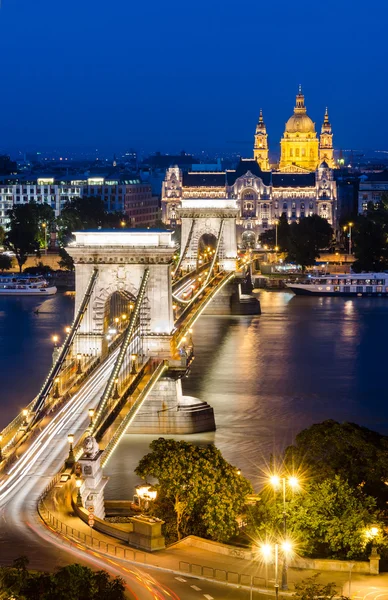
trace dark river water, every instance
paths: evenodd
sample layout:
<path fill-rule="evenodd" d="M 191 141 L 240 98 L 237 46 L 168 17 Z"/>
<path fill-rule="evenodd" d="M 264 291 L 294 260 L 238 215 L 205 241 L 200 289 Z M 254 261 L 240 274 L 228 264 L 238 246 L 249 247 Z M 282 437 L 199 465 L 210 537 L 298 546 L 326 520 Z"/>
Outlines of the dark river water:
<path fill-rule="evenodd" d="M 270 453 L 285 448 L 302 428 L 328 418 L 353 421 L 388 434 L 387 387 L 385 373 L 386 347 L 388 336 L 388 300 L 360 298 L 351 299 L 295 297 L 289 293 L 263 292 L 261 296 L 262 312 L 261 317 L 204 316 L 195 324 L 194 337 L 196 356 L 190 376 L 183 381 L 184 393 L 195 396 L 210 403 L 215 411 L 217 432 L 185 437 L 189 441 L 214 442 L 228 460 L 238 467 L 257 486 Z M 50 335 L 61 332 L 72 319 L 73 298 L 58 294 L 45 301 L 28 298 L 0 298 L 0 426 L 4 426 L 37 392 L 51 361 L 52 343 Z M 119 499 L 131 498 L 136 479 L 132 472 L 139 460 L 147 451 L 152 436 L 126 435 L 108 463 L 106 471 L 110 478 L 105 497 Z M 39 314 L 34 312 L 39 305 Z"/>

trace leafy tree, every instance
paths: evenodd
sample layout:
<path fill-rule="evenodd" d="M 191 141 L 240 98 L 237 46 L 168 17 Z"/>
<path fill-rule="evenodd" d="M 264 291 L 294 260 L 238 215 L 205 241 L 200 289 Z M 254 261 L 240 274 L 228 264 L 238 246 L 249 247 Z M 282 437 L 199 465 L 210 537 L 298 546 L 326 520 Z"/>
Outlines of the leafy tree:
<path fill-rule="evenodd" d="M 59 265 L 62 269 L 70 271 L 73 271 L 75 267 L 74 266 L 74 262 L 72 258 L 65 249 L 65 248 L 61 247 L 58 249 L 59 257 L 60 255 Z"/>
<path fill-rule="evenodd" d="M 287 532 L 295 543 L 298 553 L 313 557 L 347 559 L 366 558 L 371 548 L 371 540 L 366 531 L 373 525 L 380 524 L 380 532 L 384 531 L 384 523 L 376 506 L 375 499 L 365 494 L 358 488 L 352 488 L 346 480 L 337 475 L 335 477 L 305 484 L 302 491 L 288 498 L 286 507 L 287 517 Z M 253 531 L 255 536 L 281 535 L 283 528 L 283 503 L 275 497 L 273 491 L 264 490 L 261 496 L 261 501 L 252 511 L 251 520 L 254 524 Z M 387 546 L 385 536 L 381 532 L 375 541 L 381 547 Z"/>
<path fill-rule="evenodd" d="M 212 445 L 201 447 L 184 442 L 160 438 L 150 443 L 151 452 L 142 458 L 136 470 L 137 475 L 143 478 L 153 477 L 158 480 L 159 494 L 155 507 L 155 512 L 167 521 L 170 528 L 172 514 L 175 522 L 176 537 L 180 539 L 182 535 L 196 534 L 219 541 L 227 541 L 237 533 L 237 518 L 244 506 L 247 497 L 252 491 L 251 485 L 234 467 L 227 463 L 218 449 Z"/>
<path fill-rule="evenodd" d="M 4 271 L 5 270 L 10 270 L 12 267 L 12 258 L 6 254 L 0 254 L 0 269 L 3 273 Z"/>
<path fill-rule="evenodd" d="M 295 583 L 295 592 L 292 597 L 298 600 L 314 600 L 318 599 L 325 600 L 331 600 L 334 598 L 338 598 L 341 600 L 348 600 L 348 597 L 339 594 L 334 582 L 323 584 L 319 583 L 318 580 L 320 573 L 315 573 L 315 574 L 299 582 Z"/>
<path fill-rule="evenodd" d="M 3 567 L 0 571 L 0 581 L 2 589 L 7 591 L 14 599 L 45 600 L 125 600 L 125 589 L 123 580 L 118 577 L 111 579 L 105 571 L 94 572 L 87 567 L 77 564 L 70 565 L 60 568 L 54 574 L 31 572 L 27 570 L 28 560 L 25 556 L 14 561 L 14 567 Z"/>
<path fill-rule="evenodd" d="M 288 260 L 301 265 L 303 270 L 308 266 L 314 265 L 316 259 L 320 256 L 319 251 L 324 248 L 328 247 L 333 237 L 333 231 L 327 220 L 317 215 L 302 218 L 299 223 L 294 222 L 290 226 L 290 232 L 288 246 Z"/>
<path fill-rule="evenodd" d="M 366 271 L 380 272 L 388 269 L 388 194 L 383 194 L 381 202 L 376 204 L 369 202 L 366 214 L 358 217 L 353 230 L 353 239 L 354 253 L 356 260 L 353 265 L 353 269 L 357 272 Z"/>
<path fill-rule="evenodd" d="M 10 225 L 5 240 L 5 246 L 14 252 L 18 263 L 20 272 L 22 271 L 23 264 L 26 262 L 28 255 L 36 252 L 39 256 L 39 219 L 35 204 L 31 203 L 17 206 L 7 212 L 10 219 Z"/>
<path fill-rule="evenodd" d="M 279 218 L 278 227 L 278 246 L 281 252 L 285 252 L 288 250 L 289 242 L 290 230 L 290 226 L 288 222 L 287 216 L 284 211 Z"/>
<path fill-rule="evenodd" d="M 0 224 L 0 247 L 2 247 L 4 243 L 4 242 L 6 235 L 5 230 Z"/>
<path fill-rule="evenodd" d="M 388 500 L 388 486 L 386 485 L 388 468 L 388 437 L 364 427 L 351 423 L 339 423 L 333 420 L 328 420 L 303 430 L 296 436 L 295 443 L 285 450 L 284 461 L 286 468 L 295 471 L 305 472 L 308 479 L 314 478 L 318 481 L 325 478 L 333 478 L 336 474 L 347 480 L 352 487 L 356 488 L 361 487 L 364 493 L 376 498 L 379 507 L 385 508 Z"/>
<path fill-rule="evenodd" d="M 275 228 L 271 228 L 263 232 L 259 235 L 260 243 L 263 245 L 267 245 L 270 247 L 275 247 L 276 237 Z"/>

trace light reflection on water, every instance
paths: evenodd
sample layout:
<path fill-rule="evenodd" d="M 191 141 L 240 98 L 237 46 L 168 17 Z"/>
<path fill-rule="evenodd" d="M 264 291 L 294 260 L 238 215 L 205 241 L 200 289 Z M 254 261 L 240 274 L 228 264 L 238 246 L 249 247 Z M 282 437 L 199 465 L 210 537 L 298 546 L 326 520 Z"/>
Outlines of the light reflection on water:
<path fill-rule="evenodd" d="M 388 433 L 388 422 L 385 409 L 385 379 L 380 367 L 388 329 L 388 301 L 383 299 L 355 299 L 294 297 L 291 293 L 263 292 L 261 296 L 263 314 L 259 317 L 202 317 L 195 326 L 194 337 L 196 356 L 189 378 L 183 381 L 184 393 L 195 396 L 210 403 L 215 411 L 217 432 L 184 437 L 189 441 L 204 443 L 214 442 L 228 460 L 239 467 L 257 486 L 270 453 L 286 447 L 301 429 L 313 423 L 329 418 L 354 421 Z M 125 435 L 107 467 L 107 473 L 111 478 L 106 490 L 107 497 L 120 499 L 130 496 L 137 481 L 132 472 L 154 436 Z"/>
<path fill-rule="evenodd" d="M 183 381 L 184 393 L 208 401 L 215 410 L 217 432 L 183 438 L 200 443 L 215 443 L 229 461 L 241 468 L 244 474 L 257 484 L 263 467 L 272 452 L 285 447 L 302 428 L 325 419 L 350 420 L 388 433 L 388 420 L 385 409 L 386 389 L 384 366 L 386 341 L 388 332 L 388 300 L 357 298 L 352 299 L 296 297 L 289 293 L 263 292 L 261 296 L 263 314 L 259 317 L 202 317 L 195 326 L 194 337 L 196 356 L 190 376 Z M 73 316 L 74 299 L 58 294 L 44 301 L 30 298 L 0 298 L 0 425 L 4 425 L 35 396 L 50 366 L 52 347 L 51 337 L 54 332 L 62 332 Z M 154 436 L 126 435 L 107 465 L 107 474 L 111 477 L 105 493 L 108 498 L 125 499 L 132 495 L 136 480 L 133 471 Z"/>

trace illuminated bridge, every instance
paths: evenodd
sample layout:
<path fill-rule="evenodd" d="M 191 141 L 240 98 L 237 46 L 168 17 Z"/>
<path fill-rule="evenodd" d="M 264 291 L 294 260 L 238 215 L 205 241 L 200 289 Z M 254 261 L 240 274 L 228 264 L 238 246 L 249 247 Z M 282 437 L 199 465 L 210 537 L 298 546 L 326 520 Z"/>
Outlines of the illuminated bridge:
<path fill-rule="evenodd" d="M 190 367 L 193 357 L 192 326 L 205 310 L 224 314 L 229 310 L 231 293 L 239 287 L 231 282 L 241 275 L 245 265 L 237 256 L 236 240 L 230 225 L 235 222 L 235 209 L 225 206 L 219 213 L 207 211 L 204 218 L 188 205 L 182 215 L 183 229 L 182 251 L 178 260 L 170 232 L 161 230 L 93 231 L 75 232 L 75 242 L 67 248 L 74 260 L 76 281 L 75 317 L 72 325 L 67 328 L 65 341 L 55 348 L 52 367 L 38 395 L 24 411 L 3 430 L 1 441 L 1 464 L 0 501 L 7 496 L 36 461 L 72 423 L 77 425 L 75 456 L 87 434 L 94 436 L 104 451 L 102 463 L 106 463 L 125 432 L 144 433 L 193 433 L 215 429 L 213 409 L 205 402 L 182 394 L 181 380 Z M 255 313 L 259 312 L 259 303 L 253 299 Z"/>

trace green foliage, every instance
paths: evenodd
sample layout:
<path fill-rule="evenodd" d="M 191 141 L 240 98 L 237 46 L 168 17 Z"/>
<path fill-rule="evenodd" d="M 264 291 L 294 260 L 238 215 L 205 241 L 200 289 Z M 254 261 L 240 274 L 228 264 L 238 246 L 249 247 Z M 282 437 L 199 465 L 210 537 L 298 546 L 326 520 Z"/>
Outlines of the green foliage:
<path fill-rule="evenodd" d="M 70 271 L 74 271 L 74 262 L 72 258 L 65 249 L 65 248 L 61 247 L 58 249 L 59 257 L 60 255 L 59 265 L 62 269 Z"/>
<path fill-rule="evenodd" d="M 227 541 L 237 533 L 237 517 L 241 512 L 248 496 L 252 491 L 250 483 L 232 466 L 224 460 L 220 451 L 213 445 L 201 447 L 184 442 L 160 438 L 150 443 L 151 452 L 142 458 L 136 470 L 137 475 L 143 478 L 152 477 L 158 480 L 159 495 L 155 508 L 156 513 L 168 522 L 168 526 L 171 533 L 171 516 L 174 515 L 176 535 L 179 540 L 182 535 L 194 534 L 220 541 Z"/>
<path fill-rule="evenodd" d="M 384 524 L 373 498 L 364 494 L 361 490 L 352 488 L 346 480 L 337 475 L 333 478 L 306 484 L 300 492 L 288 496 L 286 505 L 287 521 L 287 533 L 295 544 L 296 551 L 300 554 L 312 557 L 346 559 L 359 559 L 368 557 L 371 549 L 371 540 L 366 531 L 373 525 L 379 526 L 380 535 L 374 540 L 378 546 L 384 548 L 387 542 L 383 533 Z M 261 496 L 261 501 L 253 511 L 251 518 L 254 524 L 252 537 L 264 538 L 273 536 L 278 537 L 282 535 L 283 527 L 283 501 L 273 491 L 265 490 Z"/>
<path fill-rule="evenodd" d="M 9 229 L 5 238 L 4 245 L 15 253 L 20 272 L 29 254 L 36 253 L 39 257 L 39 251 L 41 244 L 42 235 L 44 235 L 44 229 L 42 229 L 42 223 L 46 223 L 47 230 L 50 230 L 50 226 L 54 219 L 54 211 L 47 205 L 38 205 L 34 203 L 31 203 L 13 207 L 15 208 L 7 211 L 10 221 Z"/>
<path fill-rule="evenodd" d="M 93 571 L 87 567 L 77 564 L 70 565 L 59 569 L 53 574 L 31 572 L 27 570 L 28 560 L 25 556 L 14 561 L 14 567 L 4 567 L 0 569 L 0 578 L 1 588 L 16 600 L 125 600 L 125 589 L 123 581 L 118 577 L 111 579 L 106 571 Z"/>
<path fill-rule="evenodd" d="M 296 437 L 294 444 L 286 449 L 284 458 L 285 466 L 292 471 L 306 472 L 307 479 L 320 480 L 338 475 L 347 480 L 353 488 L 362 487 L 363 492 L 376 498 L 379 507 L 385 508 L 388 500 L 388 487 L 385 483 L 388 471 L 388 437 L 353 423 L 339 423 L 333 420 L 329 420 L 315 424 L 299 433 Z"/>
<path fill-rule="evenodd" d="M 0 271 L 4 272 L 4 270 L 10 270 L 12 267 L 12 258 L 6 254 L 0 254 Z"/>
<path fill-rule="evenodd" d="M 294 222 L 290 226 L 288 244 L 288 254 L 287 259 L 300 265 L 304 271 L 306 266 L 311 266 L 315 264 L 315 260 L 320 256 L 319 251 L 324 248 L 326 248 L 330 245 L 333 235 L 333 231 L 327 220 L 317 215 L 302 218 L 299 223 Z"/>
<path fill-rule="evenodd" d="M 353 265 L 354 272 L 369 271 L 380 272 L 388 269 L 388 194 L 383 194 L 381 203 L 374 204 L 369 202 L 366 214 L 358 217 L 353 230 L 353 239 L 354 253 L 356 260 Z"/>
<path fill-rule="evenodd" d="M 318 580 L 320 573 L 317 573 L 299 582 L 295 583 L 295 592 L 292 597 L 298 600 L 315 600 L 318 598 L 322 600 L 331 600 L 334 598 L 338 598 L 341 600 L 348 600 L 348 598 L 339 594 L 334 582 L 324 584 L 320 584 Z"/>
<path fill-rule="evenodd" d="M 4 243 L 5 237 L 6 235 L 5 230 L 0 224 L 0 247 L 2 247 Z"/>

